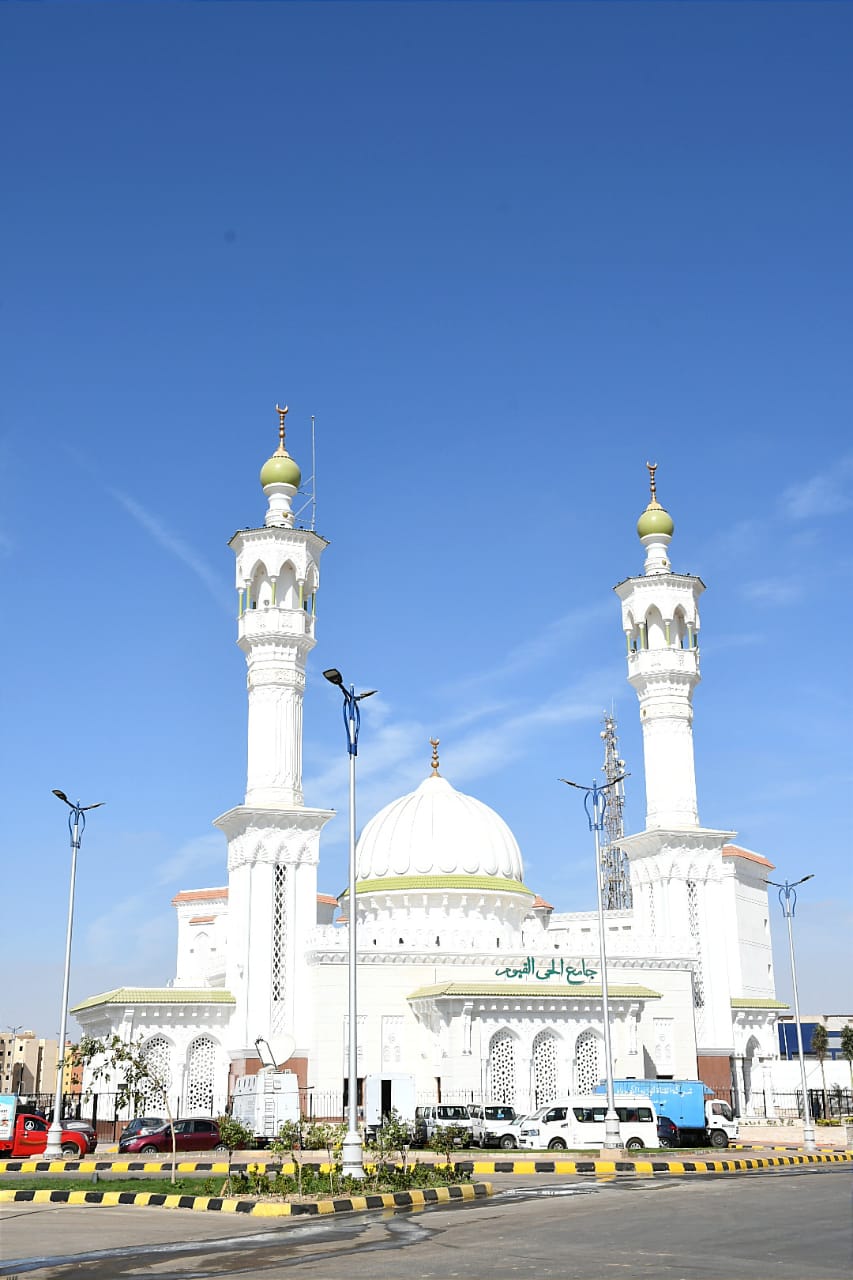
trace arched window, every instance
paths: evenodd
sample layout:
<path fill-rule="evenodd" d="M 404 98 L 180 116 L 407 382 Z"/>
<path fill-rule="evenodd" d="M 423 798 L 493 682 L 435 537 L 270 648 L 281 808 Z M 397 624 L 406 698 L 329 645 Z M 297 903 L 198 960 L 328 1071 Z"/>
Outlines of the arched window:
<path fill-rule="evenodd" d="M 600 1041 L 598 1035 L 592 1030 L 588 1030 L 581 1033 L 576 1042 L 575 1065 L 575 1092 L 580 1093 L 591 1093 L 598 1086 L 602 1074 L 600 1064 Z"/>
<path fill-rule="evenodd" d="M 666 647 L 667 642 L 665 628 L 661 613 L 657 607 L 653 606 L 648 611 L 646 617 L 646 624 L 647 646 L 650 650 Z"/>
<path fill-rule="evenodd" d="M 489 1096 L 495 1103 L 511 1105 L 515 1102 L 515 1039 L 509 1031 L 503 1030 L 494 1035 L 491 1039 L 489 1047 L 488 1073 L 489 1083 Z"/>
<path fill-rule="evenodd" d="M 170 1088 L 172 1080 L 172 1045 L 164 1036 L 158 1035 L 153 1037 L 143 1045 L 142 1056 L 147 1067 L 151 1072 L 151 1076 L 140 1083 L 138 1100 L 141 1112 L 161 1110 L 164 1106 L 167 1092 Z"/>
<path fill-rule="evenodd" d="M 536 1107 L 546 1105 L 554 1101 L 558 1095 L 558 1037 L 549 1030 L 542 1030 L 533 1041 L 533 1058 L 534 1102 Z"/>
<path fill-rule="evenodd" d="M 187 1111 L 213 1114 L 213 1095 L 215 1056 L 215 1043 L 210 1036 L 199 1036 L 189 1046 L 187 1064 L 186 1107 Z"/>

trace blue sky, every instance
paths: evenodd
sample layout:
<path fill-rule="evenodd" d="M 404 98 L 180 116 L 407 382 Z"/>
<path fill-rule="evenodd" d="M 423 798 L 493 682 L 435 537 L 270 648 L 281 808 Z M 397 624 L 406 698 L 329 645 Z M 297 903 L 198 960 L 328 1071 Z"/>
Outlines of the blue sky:
<path fill-rule="evenodd" d="M 4 103 L 2 518 L 5 788 L 0 1022 L 57 1032 L 69 869 L 65 817 L 50 788 L 107 805 L 91 817 L 80 858 L 71 999 L 126 983 L 163 983 L 173 974 L 176 890 L 225 883 L 224 844 L 210 820 L 242 799 L 245 783 L 245 666 L 235 642 L 232 532 L 263 520 L 258 470 L 276 444 L 275 400 L 290 402 L 288 445 L 310 473 L 310 414 L 317 422 L 317 530 L 328 538 L 305 708 L 305 799 L 346 812 L 346 763 L 337 694 L 319 676 L 328 665 L 381 694 L 365 706 L 360 763 L 359 822 L 426 776 L 433 734 L 449 781 L 497 808 L 518 835 L 529 885 L 563 911 L 594 906 L 593 860 L 582 810 L 557 777 L 593 778 L 601 765 L 600 715 L 613 701 L 630 778 L 627 827 L 644 824 L 640 730 L 612 585 L 643 567 L 634 524 L 647 499 L 645 460 L 658 461 L 659 495 L 676 520 L 673 565 L 706 581 L 695 726 L 700 818 L 772 858 L 782 879 L 813 872 L 796 919 L 802 1005 L 810 1011 L 851 1012 L 851 491 L 851 6 L 839 4 L 230 4 L 3 5 L 0 11 L 0 82 Z M 324 836 L 319 888 L 337 894 L 345 885 L 345 817 Z M 786 950 L 777 945 L 778 993 L 790 995 Z"/>

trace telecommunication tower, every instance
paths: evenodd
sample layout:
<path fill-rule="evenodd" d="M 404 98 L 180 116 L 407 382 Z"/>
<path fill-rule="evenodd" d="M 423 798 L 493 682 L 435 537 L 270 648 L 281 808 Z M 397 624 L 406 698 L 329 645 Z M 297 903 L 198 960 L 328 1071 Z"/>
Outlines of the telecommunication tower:
<path fill-rule="evenodd" d="M 611 713 L 603 718 L 604 727 L 600 735 L 604 743 L 605 752 L 603 769 L 607 783 L 611 784 L 607 794 L 608 799 L 604 822 L 604 838 L 600 853 L 601 861 L 600 870 L 604 910 L 629 909 L 632 905 L 632 898 L 629 862 L 627 856 L 620 848 L 620 842 L 624 834 L 623 816 L 625 796 L 624 787 L 625 761 L 619 758 L 615 716 Z"/>

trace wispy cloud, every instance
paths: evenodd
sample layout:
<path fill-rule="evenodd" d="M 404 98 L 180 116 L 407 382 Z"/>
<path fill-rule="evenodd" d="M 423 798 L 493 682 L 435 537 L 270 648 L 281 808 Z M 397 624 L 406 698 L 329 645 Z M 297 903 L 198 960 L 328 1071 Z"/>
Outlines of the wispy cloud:
<path fill-rule="evenodd" d="M 174 852 L 156 866 L 153 877 L 158 885 L 174 884 L 186 876 L 199 871 L 209 871 L 219 881 L 223 874 L 225 847 L 224 837 L 218 831 L 189 839 Z"/>
<path fill-rule="evenodd" d="M 467 692 L 485 685 L 505 682 L 510 677 L 544 662 L 555 654 L 565 655 L 572 645 L 582 641 L 589 628 L 605 619 L 613 616 L 613 603 L 606 598 L 589 605 L 579 606 L 545 624 L 534 638 L 510 650 L 499 662 L 488 668 L 468 674 L 463 679 L 448 686 L 444 692 L 454 692 L 462 688 Z"/>
<path fill-rule="evenodd" d="M 171 531 L 155 516 L 134 499 L 119 490 L 112 488 L 107 491 L 143 529 L 169 554 L 187 567 L 226 611 L 231 612 L 232 602 L 221 575 L 210 567 L 189 544 Z"/>
<path fill-rule="evenodd" d="M 850 508 L 853 503 L 851 495 L 851 481 L 853 477 L 853 452 L 842 457 L 831 467 L 816 473 L 804 481 L 785 490 L 782 496 L 782 505 L 785 515 L 791 519 L 800 520 L 836 514 Z"/>
<path fill-rule="evenodd" d="M 803 593 L 803 583 L 795 578 L 765 578 L 746 583 L 741 586 L 741 594 L 746 598 L 756 603 L 773 604 L 788 604 L 800 598 Z"/>

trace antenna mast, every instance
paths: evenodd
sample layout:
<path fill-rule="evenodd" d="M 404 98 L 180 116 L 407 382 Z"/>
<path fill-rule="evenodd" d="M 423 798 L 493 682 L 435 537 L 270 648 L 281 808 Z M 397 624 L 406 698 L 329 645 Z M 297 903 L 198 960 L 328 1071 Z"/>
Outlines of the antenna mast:
<path fill-rule="evenodd" d="M 310 517 L 308 527 L 311 531 L 315 531 L 316 525 L 316 461 L 315 438 L 315 416 L 311 414 L 311 440 L 312 468 L 311 475 L 300 491 L 307 499 L 295 513 L 297 518 L 310 507 Z"/>
<path fill-rule="evenodd" d="M 605 813 L 603 838 L 600 854 L 600 871 L 604 910 L 622 910 L 632 907 L 632 897 L 629 860 L 619 846 L 624 833 L 624 822 L 623 818 L 625 797 L 624 784 L 620 777 L 625 774 L 625 761 L 619 758 L 615 716 L 612 710 L 609 715 L 605 713 L 603 721 L 605 726 L 600 735 L 604 743 L 605 755 L 602 769 L 608 784 L 613 784 L 608 793 L 608 801 Z"/>

